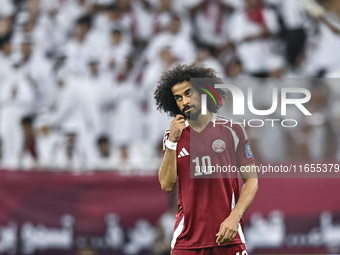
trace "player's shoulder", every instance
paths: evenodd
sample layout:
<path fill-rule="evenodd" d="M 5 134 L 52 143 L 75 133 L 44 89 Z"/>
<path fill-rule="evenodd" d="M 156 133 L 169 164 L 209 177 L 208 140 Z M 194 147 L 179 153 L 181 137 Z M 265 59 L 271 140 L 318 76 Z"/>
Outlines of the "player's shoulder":
<path fill-rule="evenodd" d="M 236 120 L 219 115 L 215 115 L 212 121 L 215 128 L 219 126 L 222 129 L 227 129 L 238 136 L 239 136 L 243 135 L 245 139 L 248 139 L 248 136 L 242 122 L 240 122 Z"/>

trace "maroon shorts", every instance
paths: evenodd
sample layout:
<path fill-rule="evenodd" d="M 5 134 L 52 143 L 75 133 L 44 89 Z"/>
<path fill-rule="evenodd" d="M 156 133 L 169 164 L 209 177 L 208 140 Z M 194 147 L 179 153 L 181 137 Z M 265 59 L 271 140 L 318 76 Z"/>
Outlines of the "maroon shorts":
<path fill-rule="evenodd" d="M 207 248 L 197 249 L 177 250 L 172 250 L 171 255 L 248 255 L 248 252 L 246 248 L 245 244 L 234 244 L 236 245 L 224 246 L 220 246 Z"/>

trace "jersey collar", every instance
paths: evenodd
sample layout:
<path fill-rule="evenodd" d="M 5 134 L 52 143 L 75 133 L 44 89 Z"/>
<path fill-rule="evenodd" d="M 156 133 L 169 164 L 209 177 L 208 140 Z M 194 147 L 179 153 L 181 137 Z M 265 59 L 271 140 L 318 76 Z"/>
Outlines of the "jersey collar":
<path fill-rule="evenodd" d="M 217 116 L 217 114 L 215 113 L 213 113 L 212 117 L 210 121 L 211 122 L 215 123 L 213 122 L 216 120 Z M 185 125 L 186 127 L 190 126 L 188 119 L 185 120 Z"/>

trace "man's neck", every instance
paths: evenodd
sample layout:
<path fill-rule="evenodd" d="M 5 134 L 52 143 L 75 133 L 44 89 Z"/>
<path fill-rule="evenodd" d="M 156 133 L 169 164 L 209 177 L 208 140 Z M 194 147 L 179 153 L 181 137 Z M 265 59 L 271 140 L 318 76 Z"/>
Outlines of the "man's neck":
<path fill-rule="evenodd" d="M 197 132 L 200 132 L 208 125 L 212 118 L 213 114 L 211 112 L 207 112 L 207 114 L 205 115 L 200 114 L 198 118 L 195 120 L 190 120 L 189 118 L 189 123 L 192 129 L 193 129 Z"/>

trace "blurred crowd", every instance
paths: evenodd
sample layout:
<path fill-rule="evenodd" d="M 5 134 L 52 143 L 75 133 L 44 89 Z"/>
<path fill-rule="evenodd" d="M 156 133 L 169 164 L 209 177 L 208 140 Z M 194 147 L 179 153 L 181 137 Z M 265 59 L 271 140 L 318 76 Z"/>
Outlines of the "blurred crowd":
<path fill-rule="evenodd" d="M 306 85 L 312 92 L 311 106 L 314 118 L 304 121 L 298 133 L 280 139 L 287 145 L 267 147 L 260 132 L 253 132 L 253 149 L 260 160 L 275 161 L 298 157 L 303 159 L 316 158 L 335 158 L 340 142 L 340 106 L 337 101 L 340 95 L 340 88 L 335 79 L 340 76 L 340 1 L 336 0 L 105 0 L 0 0 L 0 167 L 8 169 L 138 169 L 153 170 L 158 168 L 161 158 L 163 133 L 169 126 L 171 119 L 157 111 L 153 97 L 157 82 L 163 72 L 178 63 L 190 63 L 197 60 L 214 69 L 224 78 L 323 78 L 321 82 Z M 261 93 L 270 87 L 259 84 Z M 286 151 L 273 153 L 272 147 Z M 262 153 L 261 142 L 267 151 Z M 261 94 L 256 99 L 262 101 Z"/>

